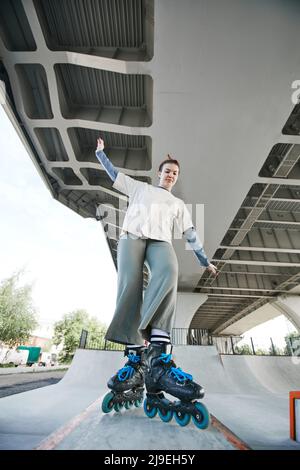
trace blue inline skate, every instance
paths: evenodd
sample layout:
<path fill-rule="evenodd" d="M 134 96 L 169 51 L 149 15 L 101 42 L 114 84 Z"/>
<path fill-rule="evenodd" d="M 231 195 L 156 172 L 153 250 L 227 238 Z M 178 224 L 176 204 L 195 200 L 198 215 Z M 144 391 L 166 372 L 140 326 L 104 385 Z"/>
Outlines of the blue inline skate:
<path fill-rule="evenodd" d="M 124 352 L 124 356 L 128 356 L 128 360 L 124 366 L 124 367 L 117 371 L 117 373 L 111 377 L 107 384 L 107 385 L 112 391 L 106 394 L 102 402 L 102 410 L 105 414 L 110 412 L 114 409 L 118 413 L 124 406 L 127 410 L 134 406 L 139 407 L 142 405 L 144 396 L 144 385 L 145 363 L 144 364 L 145 347 L 131 347 L 127 346 Z"/>
<path fill-rule="evenodd" d="M 206 406 L 196 400 L 204 398 L 204 388 L 194 382 L 192 376 L 182 371 L 172 360 L 172 354 L 166 354 L 167 345 L 163 344 L 152 343 L 148 348 L 146 360 L 147 366 L 145 377 L 145 382 L 147 394 L 144 403 L 144 411 L 149 418 L 153 418 L 158 414 L 162 421 L 169 422 L 174 416 L 177 423 L 181 426 L 185 426 L 190 422 L 191 418 L 196 426 L 201 429 L 206 429 L 210 423 L 210 416 Z M 178 401 L 171 401 L 164 396 L 163 391 L 179 399 Z"/>

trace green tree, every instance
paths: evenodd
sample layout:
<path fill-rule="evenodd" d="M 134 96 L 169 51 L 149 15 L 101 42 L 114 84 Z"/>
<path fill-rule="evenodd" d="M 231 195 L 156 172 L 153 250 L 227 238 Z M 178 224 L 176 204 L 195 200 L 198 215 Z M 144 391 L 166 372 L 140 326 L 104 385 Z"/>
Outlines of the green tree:
<path fill-rule="evenodd" d="M 235 352 L 236 354 L 247 355 L 252 355 L 253 353 L 252 349 L 249 345 L 245 344 L 241 346 L 235 346 Z"/>
<path fill-rule="evenodd" d="M 54 340 L 50 339 L 46 342 L 45 343 L 42 349 L 44 353 L 45 352 L 50 352 L 51 350 L 52 345 L 53 347 L 53 341 Z"/>
<path fill-rule="evenodd" d="M 259 348 L 255 350 L 256 355 L 260 355 L 264 356 L 265 355 L 269 355 L 269 352 L 261 348 Z"/>
<path fill-rule="evenodd" d="M 275 355 L 277 356 L 284 355 L 284 351 L 277 346 L 275 344 L 273 348 L 272 344 L 269 349 L 269 355 Z"/>
<path fill-rule="evenodd" d="M 18 286 L 23 271 L 19 271 L 8 278 L 3 280 L 0 285 L 0 341 L 6 344 L 10 347 L 14 347 L 28 340 L 31 333 L 38 325 L 36 315 L 36 311 L 32 303 L 32 285 Z"/>
<path fill-rule="evenodd" d="M 69 363 L 72 359 L 76 349 L 78 347 L 82 329 L 88 330 L 88 336 L 89 344 L 100 341 L 103 339 L 106 332 L 106 325 L 100 322 L 94 317 L 89 317 L 89 314 L 84 310 L 78 309 L 63 316 L 63 319 L 55 323 L 54 330 L 53 343 L 57 346 L 63 343 L 63 348 L 59 356 L 60 362 Z"/>

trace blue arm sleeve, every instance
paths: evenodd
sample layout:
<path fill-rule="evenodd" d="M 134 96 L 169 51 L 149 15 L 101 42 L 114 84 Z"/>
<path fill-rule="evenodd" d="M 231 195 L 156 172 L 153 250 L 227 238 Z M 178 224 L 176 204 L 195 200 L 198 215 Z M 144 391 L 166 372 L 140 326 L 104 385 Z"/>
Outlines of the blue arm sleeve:
<path fill-rule="evenodd" d="M 193 250 L 201 265 L 207 267 L 208 267 L 210 263 L 205 253 L 200 240 L 194 227 L 191 227 L 183 233 L 184 239 L 189 243 Z"/>
<path fill-rule="evenodd" d="M 109 176 L 113 182 L 115 181 L 118 173 L 118 171 L 113 165 L 104 152 L 100 150 L 96 151 L 96 156 L 97 158 L 104 168 L 106 172 Z"/>

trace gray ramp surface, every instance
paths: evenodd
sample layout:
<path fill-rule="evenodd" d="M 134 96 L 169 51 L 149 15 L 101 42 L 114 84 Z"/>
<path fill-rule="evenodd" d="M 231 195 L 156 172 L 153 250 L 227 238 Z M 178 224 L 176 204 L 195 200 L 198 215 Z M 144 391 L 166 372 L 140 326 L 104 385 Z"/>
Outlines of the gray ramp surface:
<path fill-rule="evenodd" d="M 192 424 L 182 428 L 173 420 L 168 423 L 164 423 L 157 417 L 150 419 L 146 417 L 143 410 L 135 408 L 117 413 L 113 412 L 105 415 L 101 414 L 100 406 L 95 411 L 72 432 L 55 447 L 56 450 L 67 450 L 71 449 L 76 450 L 112 450 L 116 449 L 121 450 L 177 450 L 181 449 L 190 450 L 235 450 L 235 447 L 227 441 L 223 434 L 211 426 L 204 431 L 198 429 Z"/>
<path fill-rule="evenodd" d="M 207 396 L 207 403 L 209 408 L 218 418 L 223 423 L 231 429 L 253 449 L 265 449 L 300 450 L 300 444 L 289 439 L 289 390 L 300 390 L 300 372 L 297 358 L 280 356 L 275 357 L 263 356 L 234 356 L 228 355 L 221 358 L 229 382 L 233 387 L 230 394 L 221 394 L 214 390 Z"/>
<path fill-rule="evenodd" d="M 255 356 L 219 355 L 215 349 L 207 346 L 208 352 L 203 346 L 203 353 L 193 352 L 193 345 L 186 348 L 180 347 L 175 350 L 183 369 L 186 368 L 193 373 L 195 380 L 204 385 L 206 392 L 204 400 L 210 411 L 215 416 L 253 449 L 295 449 L 300 450 L 300 444 L 289 439 L 289 390 L 300 390 L 300 370 L 297 358 L 280 356 L 275 357 L 267 356 Z"/>
<path fill-rule="evenodd" d="M 254 449 L 300 449 L 300 444 L 294 442 L 289 439 L 289 412 L 288 391 L 300 389 L 300 373 L 298 365 L 293 362 L 293 358 L 283 357 L 219 356 L 214 346 L 174 346 L 174 360 L 183 370 L 193 374 L 194 380 L 205 387 L 206 395 L 203 401 L 211 413 L 241 439 Z M 60 428 L 68 428 L 68 422 L 77 415 L 83 414 L 84 410 L 108 391 L 106 385 L 107 379 L 118 369 L 124 365 L 123 353 L 118 352 L 79 350 L 75 354 L 71 367 L 62 380 L 56 385 L 0 399 L 0 449 L 29 449 L 35 447 Z M 66 433 L 55 445 L 55 449 L 229 449 L 233 447 L 218 430 L 211 426 L 205 431 L 198 430 L 192 423 L 185 428 L 179 427 L 175 421 L 164 423 L 157 417 L 151 420 L 144 415 L 143 410 L 136 408 L 118 413 L 102 414 L 99 402 L 75 428 Z"/>

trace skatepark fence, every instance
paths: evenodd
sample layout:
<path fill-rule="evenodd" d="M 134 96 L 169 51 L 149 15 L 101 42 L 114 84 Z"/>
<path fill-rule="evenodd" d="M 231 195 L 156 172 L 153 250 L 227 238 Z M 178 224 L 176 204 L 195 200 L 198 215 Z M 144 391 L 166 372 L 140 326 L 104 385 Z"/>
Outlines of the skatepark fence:
<path fill-rule="evenodd" d="M 285 347 L 280 347 L 276 345 L 276 340 L 272 338 L 267 338 L 265 344 L 268 344 L 263 348 L 260 347 L 254 338 L 250 337 L 246 342 L 242 336 L 219 336 L 211 335 L 207 329 L 179 328 L 173 328 L 171 334 L 171 341 L 174 346 L 215 346 L 220 354 L 227 355 L 245 355 L 278 356 L 300 356 L 300 336 L 287 338 Z M 123 351 L 126 347 L 122 344 L 108 341 L 103 337 L 96 339 L 90 336 L 88 330 L 82 330 L 79 343 L 79 349 L 88 349 L 110 351 Z"/>
<path fill-rule="evenodd" d="M 206 346 L 213 345 L 213 337 L 209 333 L 207 329 L 194 329 L 174 328 L 171 333 L 171 340 L 173 345 L 204 345 Z M 112 351 L 124 351 L 124 345 L 106 340 L 104 337 L 95 339 L 90 337 L 88 330 L 82 330 L 80 339 L 79 344 L 79 349 L 92 349 Z"/>

